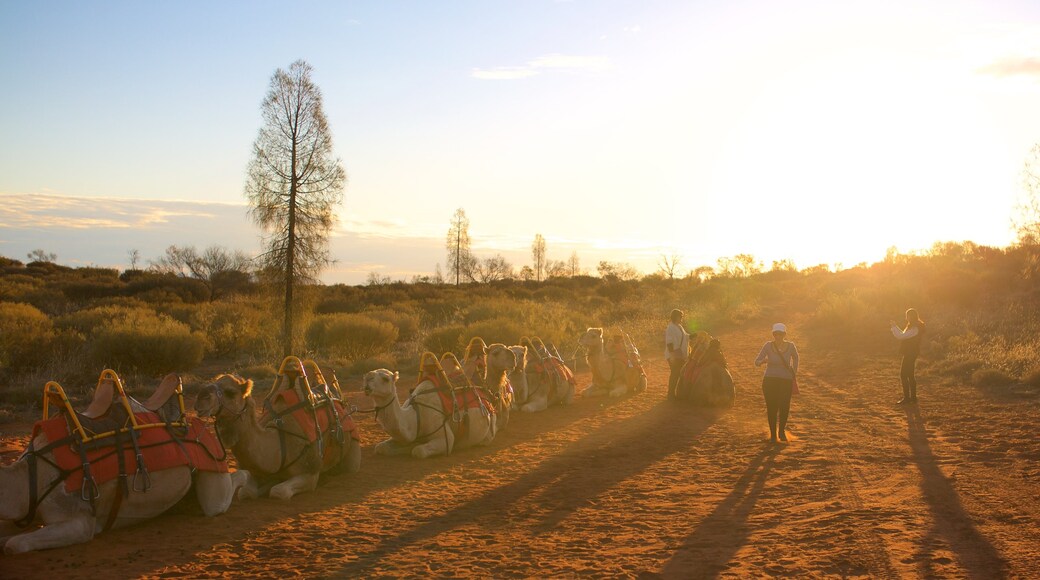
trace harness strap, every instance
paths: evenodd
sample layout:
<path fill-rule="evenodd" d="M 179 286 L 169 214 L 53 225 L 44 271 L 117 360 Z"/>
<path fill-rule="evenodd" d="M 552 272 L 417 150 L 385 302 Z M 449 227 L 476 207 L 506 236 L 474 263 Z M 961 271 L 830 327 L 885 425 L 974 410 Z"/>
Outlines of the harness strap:
<path fill-rule="evenodd" d="M 123 497 L 129 495 L 129 488 L 127 482 L 127 477 L 125 461 L 122 443 L 118 432 L 115 437 L 115 444 L 119 473 L 119 488 L 116 493 L 111 507 L 105 523 L 103 527 L 103 531 L 110 529 L 115 522 L 122 503 Z"/>

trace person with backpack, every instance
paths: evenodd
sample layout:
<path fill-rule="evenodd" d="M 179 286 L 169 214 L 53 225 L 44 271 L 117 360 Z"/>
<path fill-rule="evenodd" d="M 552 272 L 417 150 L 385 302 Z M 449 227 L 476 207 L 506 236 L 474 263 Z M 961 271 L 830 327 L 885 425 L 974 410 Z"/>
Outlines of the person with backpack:
<path fill-rule="evenodd" d="M 670 315 L 670 321 L 665 333 L 665 340 L 666 346 L 665 357 L 669 364 L 670 370 L 667 399 L 675 399 L 682 369 L 689 355 L 690 340 L 689 335 L 683 327 L 684 311 L 675 308 Z"/>
<path fill-rule="evenodd" d="M 787 441 L 786 426 L 788 420 L 792 395 L 794 390 L 799 360 L 798 352 L 794 343 L 786 340 L 787 328 L 783 323 L 775 323 L 772 328 L 773 340 L 766 342 L 755 361 L 756 366 L 767 364 L 763 380 L 762 387 L 767 409 L 767 418 L 770 430 L 770 442 Z"/>
<path fill-rule="evenodd" d="M 920 352 L 921 341 L 925 332 L 926 325 L 919 315 L 916 309 L 911 308 L 906 311 L 905 318 L 905 324 L 902 329 L 892 320 L 891 325 L 891 330 L 895 338 L 899 340 L 900 352 L 902 358 L 900 372 L 900 379 L 904 396 L 896 404 L 917 403 L 917 383 L 915 375 L 915 365 Z"/>

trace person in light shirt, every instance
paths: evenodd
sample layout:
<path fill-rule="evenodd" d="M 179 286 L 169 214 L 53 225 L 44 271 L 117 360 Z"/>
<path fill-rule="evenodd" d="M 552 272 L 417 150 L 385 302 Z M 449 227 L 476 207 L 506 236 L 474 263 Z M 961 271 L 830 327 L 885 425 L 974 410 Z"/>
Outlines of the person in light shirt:
<path fill-rule="evenodd" d="M 767 418 L 769 425 L 771 442 L 788 441 L 786 430 L 795 380 L 799 363 L 799 355 L 794 343 L 786 340 L 787 328 L 783 323 L 775 323 L 772 328 L 773 340 L 765 343 L 755 361 L 756 366 L 767 364 L 763 379 L 762 387 L 767 409 Z"/>
<path fill-rule="evenodd" d="M 670 367 L 667 399 L 675 399 L 677 386 L 680 378 L 682 368 L 686 361 L 689 353 L 689 336 L 683 326 L 684 318 L 684 311 L 675 308 L 670 314 L 670 321 L 665 333 L 665 342 L 666 346 L 665 357 Z"/>
<path fill-rule="evenodd" d="M 903 398 L 899 400 L 897 404 L 917 403 L 917 383 L 915 375 L 915 364 L 920 352 L 920 346 L 926 327 L 924 322 L 920 317 L 916 309 L 911 308 L 906 311 L 905 325 L 901 328 L 893 321 L 890 326 L 893 336 L 900 341 L 900 353 L 902 357 L 900 376 L 903 393 Z"/>

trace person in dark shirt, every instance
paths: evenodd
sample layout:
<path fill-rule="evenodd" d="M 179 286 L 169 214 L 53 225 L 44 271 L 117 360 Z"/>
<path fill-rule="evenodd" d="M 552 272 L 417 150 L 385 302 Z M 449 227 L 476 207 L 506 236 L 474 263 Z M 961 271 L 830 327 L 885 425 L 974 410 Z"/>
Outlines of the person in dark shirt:
<path fill-rule="evenodd" d="M 924 322 L 920 317 L 916 309 L 911 308 L 906 311 L 906 318 L 905 325 L 901 328 L 893 321 L 890 326 L 893 334 L 900 342 L 900 353 L 902 357 L 900 376 L 903 393 L 903 398 L 899 400 L 898 404 L 917 403 L 917 383 L 915 375 L 915 365 L 920 352 L 920 347 L 926 326 Z"/>

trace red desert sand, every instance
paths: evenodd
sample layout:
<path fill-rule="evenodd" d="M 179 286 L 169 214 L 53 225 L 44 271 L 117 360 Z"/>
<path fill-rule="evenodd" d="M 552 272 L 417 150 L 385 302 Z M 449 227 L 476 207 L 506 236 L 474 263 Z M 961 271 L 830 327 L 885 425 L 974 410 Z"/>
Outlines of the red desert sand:
<path fill-rule="evenodd" d="M 705 412 L 664 402 L 667 365 L 659 359 L 648 361 L 649 391 L 613 402 L 578 398 L 573 405 L 516 417 L 492 445 L 424 461 L 373 456 L 372 445 L 385 437 L 369 413 L 360 417 L 365 453 L 361 473 L 326 478 L 317 490 L 287 501 L 264 499 L 235 503 L 227 514 L 208 520 L 187 507 L 143 524 L 104 533 L 85 545 L 0 558 L 0 578 L 222 577 L 678 577 L 885 577 L 908 576 L 975 577 L 1031 577 L 1040 558 L 1040 440 L 1038 399 L 984 393 L 965 385 L 936 386 L 923 379 L 919 406 L 900 407 L 896 357 L 821 357 L 802 344 L 803 371 L 793 407 L 790 444 L 768 444 L 759 372 L 751 362 L 768 336 L 742 331 L 721 336 L 739 392 L 736 407 L 722 412 Z M 3 460 L 9 463 L 26 444 L 29 425 L 0 425 Z M 363 410 L 372 406 L 352 383 L 350 397 Z M 579 373 L 579 388 L 588 385 L 589 374 Z"/>

